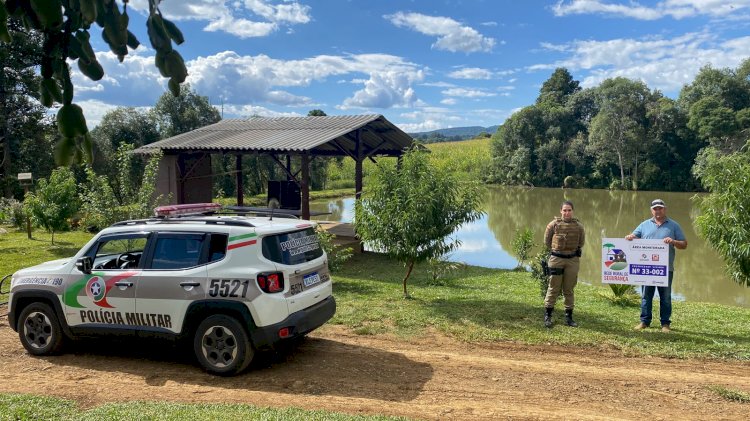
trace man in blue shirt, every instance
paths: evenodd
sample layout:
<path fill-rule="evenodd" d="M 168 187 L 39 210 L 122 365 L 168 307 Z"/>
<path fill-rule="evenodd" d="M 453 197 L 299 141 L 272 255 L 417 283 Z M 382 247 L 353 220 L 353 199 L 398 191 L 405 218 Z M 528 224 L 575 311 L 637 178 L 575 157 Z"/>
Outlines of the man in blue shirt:
<path fill-rule="evenodd" d="M 640 322 L 634 329 L 638 331 L 649 328 L 652 318 L 652 308 L 654 293 L 658 289 L 660 301 L 660 312 L 661 330 L 666 333 L 670 332 L 672 304 L 671 299 L 671 290 L 674 268 L 675 249 L 687 249 L 687 241 L 679 224 L 666 216 L 666 207 L 664 201 L 660 199 L 656 199 L 651 202 L 651 210 L 652 218 L 644 221 L 630 234 L 624 238 L 628 240 L 639 239 L 663 239 L 664 243 L 669 244 L 669 264 L 668 287 L 642 286 L 642 293 Z"/>

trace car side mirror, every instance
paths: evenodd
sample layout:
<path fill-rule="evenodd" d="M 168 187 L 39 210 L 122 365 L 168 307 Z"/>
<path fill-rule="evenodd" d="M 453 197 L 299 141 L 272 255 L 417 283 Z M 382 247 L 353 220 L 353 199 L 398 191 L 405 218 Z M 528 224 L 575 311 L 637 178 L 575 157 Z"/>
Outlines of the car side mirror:
<path fill-rule="evenodd" d="M 91 257 L 89 256 L 83 256 L 85 257 L 78 258 L 76 262 L 76 268 L 83 273 L 88 274 L 90 274 L 92 271 L 93 262 Z"/>

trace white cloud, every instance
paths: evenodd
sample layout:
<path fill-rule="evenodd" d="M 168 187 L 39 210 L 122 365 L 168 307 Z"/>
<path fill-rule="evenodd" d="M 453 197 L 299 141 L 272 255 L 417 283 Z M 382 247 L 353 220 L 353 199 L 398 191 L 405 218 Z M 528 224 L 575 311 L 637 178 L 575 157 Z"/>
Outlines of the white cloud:
<path fill-rule="evenodd" d="M 96 53 L 97 59 L 104 69 L 105 77 L 98 81 L 93 81 L 81 74 L 76 63 L 70 60 L 72 80 L 76 88 L 76 100 L 92 100 L 101 99 L 105 94 L 109 102 L 115 105 L 152 105 L 165 90 L 167 79 L 161 77 L 154 64 L 154 58 L 151 51 L 142 45 L 136 50 L 129 53 L 121 64 L 115 55 L 109 51 Z"/>
<path fill-rule="evenodd" d="M 388 108 L 396 106 L 410 106 L 416 103 L 417 97 L 412 85 L 424 79 L 425 70 L 396 56 L 381 54 L 368 54 L 341 56 L 322 55 L 298 60 L 278 60 L 265 55 L 251 56 L 241 56 L 234 52 L 226 51 L 207 57 L 200 57 L 187 63 L 189 71 L 188 81 L 201 92 L 211 92 L 224 97 L 228 102 L 267 103 L 291 106 L 308 106 L 313 102 L 310 98 L 296 95 L 277 88 L 284 87 L 306 87 L 317 81 L 324 81 L 327 77 L 354 74 L 365 74 L 368 79 L 362 79 L 364 87 L 343 102 L 342 109 L 355 108 Z"/>
<path fill-rule="evenodd" d="M 439 82 L 426 82 L 421 84 L 421 86 L 444 88 L 456 87 L 455 86 L 457 85 L 454 84 L 442 81 L 437 81 Z"/>
<path fill-rule="evenodd" d="M 562 16 L 574 14 L 601 14 L 626 17 L 642 20 L 657 20 L 668 16 L 676 19 L 680 19 L 702 15 L 706 15 L 714 17 L 728 17 L 744 9 L 750 8 L 750 0 L 666 0 L 659 2 L 654 7 L 643 6 L 636 2 L 630 1 L 626 3 L 598 0 L 561 0 L 551 8 L 556 16 Z"/>
<path fill-rule="evenodd" d="M 90 130 L 97 126 L 101 121 L 105 114 L 117 108 L 117 106 L 96 100 L 75 101 L 75 103 L 83 109 L 86 120 L 87 126 Z"/>
<path fill-rule="evenodd" d="M 476 89 L 458 88 L 453 88 L 442 91 L 444 95 L 452 97 L 476 98 L 485 97 L 492 97 L 497 96 L 497 94 Z"/>
<path fill-rule="evenodd" d="M 254 116 L 267 117 L 298 117 L 303 116 L 303 114 L 292 112 L 278 112 L 261 106 L 234 104 L 223 104 L 223 110 L 224 118 L 245 118 Z"/>
<path fill-rule="evenodd" d="M 160 9 L 168 19 L 181 20 L 208 21 L 203 30 L 211 32 L 222 31 L 243 39 L 247 38 L 267 36 L 283 27 L 299 24 L 305 24 L 311 21 L 311 8 L 296 1 L 258 0 L 229 1 L 221 0 L 182 0 L 178 1 L 168 1 L 160 3 Z M 148 0 L 131 0 L 129 4 L 131 8 L 145 14 L 148 10 Z"/>
<path fill-rule="evenodd" d="M 445 98 L 441 100 L 440 103 L 444 105 L 453 105 L 457 104 L 457 100 L 454 98 Z"/>
<path fill-rule="evenodd" d="M 493 73 L 487 69 L 477 68 L 464 68 L 452 72 L 448 74 L 449 77 L 457 79 L 490 79 L 493 77 Z"/>
<path fill-rule="evenodd" d="M 684 84 L 692 82 L 699 69 L 709 63 L 716 68 L 736 68 L 745 57 L 750 47 L 750 36 L 721 41 L 711 34 L 705 33 L 689 33 L 675 38 L 616 39 L 605 41 L 576 41 L 564 45 L 564 50 L 569 52 L 569 57 L 553 63 L 530 66 L 529 70 L 551 70 L 557 67 L 565 67 L 572 70 L 587 70 L 590 74 L 581 82 L 584 87 L 595 86 L 605 79 L 620 76 L 643 81 L 651 88 L 657 88 L 668 93 L 678 91 Z"/>
<path fill-rule="evenodd" d="M 493 38 L 483 36 L 479 32 L 448 17 L 430 16 L 417 13 L 410 13 L 398 12 L 391 15 L 383 16 L 396 26 L 405 27 L 430 36 L 437 36 L 437 41 L 431 46 L 436 49 L 453 52 L 464 52 L 491 51 L 496 42 Z"/>

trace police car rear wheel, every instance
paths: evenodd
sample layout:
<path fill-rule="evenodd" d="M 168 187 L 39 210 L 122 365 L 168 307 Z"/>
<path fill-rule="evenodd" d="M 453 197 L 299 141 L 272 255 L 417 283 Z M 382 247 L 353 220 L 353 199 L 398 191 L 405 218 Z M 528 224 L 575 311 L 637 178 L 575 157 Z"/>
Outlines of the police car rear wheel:
<path fill-rule="evenodd" d="M 30 354 L 39 356 L 44 355 L 49 355 L 57 353 L 62 349 L 63 343 L 63 334 L 57 317 L 53 310 L 47 304 L 41 303 L 33 303 L 23 309 L 19 318 L 19 322 L 18 331 L 21 343 Z"/>
<path fill-rule="evenodd" d="M 244 370 L 252 360 L 254 353 L 246 331 L 236 319 L 225 315 L 214 315 L 205 319 L 197 328 L 194 339 L 194 349 L 197 360 L 205 370 L 211 373 L 221 375 L 232 375 L 237 374 Z"/>

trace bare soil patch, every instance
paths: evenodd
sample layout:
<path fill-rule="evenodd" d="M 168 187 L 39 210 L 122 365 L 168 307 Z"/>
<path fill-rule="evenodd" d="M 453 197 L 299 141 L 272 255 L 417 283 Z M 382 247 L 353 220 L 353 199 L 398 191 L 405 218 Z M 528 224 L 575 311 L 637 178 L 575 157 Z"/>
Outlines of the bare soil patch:
<path fill-rule="evenodd" d="M 62 356 L 39 358 L 28 356 L 5 318 L 0 318 L 0 391 L 56 396 L 77 400 L 83 408 L 118 401 L 168 401 L 192 403 L 243 403 L 264 406 L 287 406 L 361 414 L 399 415 L 419 419 L 642 419 L 746 419 L 750 405 L 727 401 L 706 388 L 714 385 L 750 393 L 750 362 L 685 360 L 624 356 L 616 351 L 549 346 L 530 346 L 516 343 L 466 344 L 433 332 L 409 341 L 385 336 L 359 336 L 340 326 L 325 326 L 287 351 L 262 355 L 249 371 L 237 377 L 221 378 L 206 374 L 177 348 L 153 341 L 138 341 L 136 345 L 95 342 L 82 342 Z"/>

